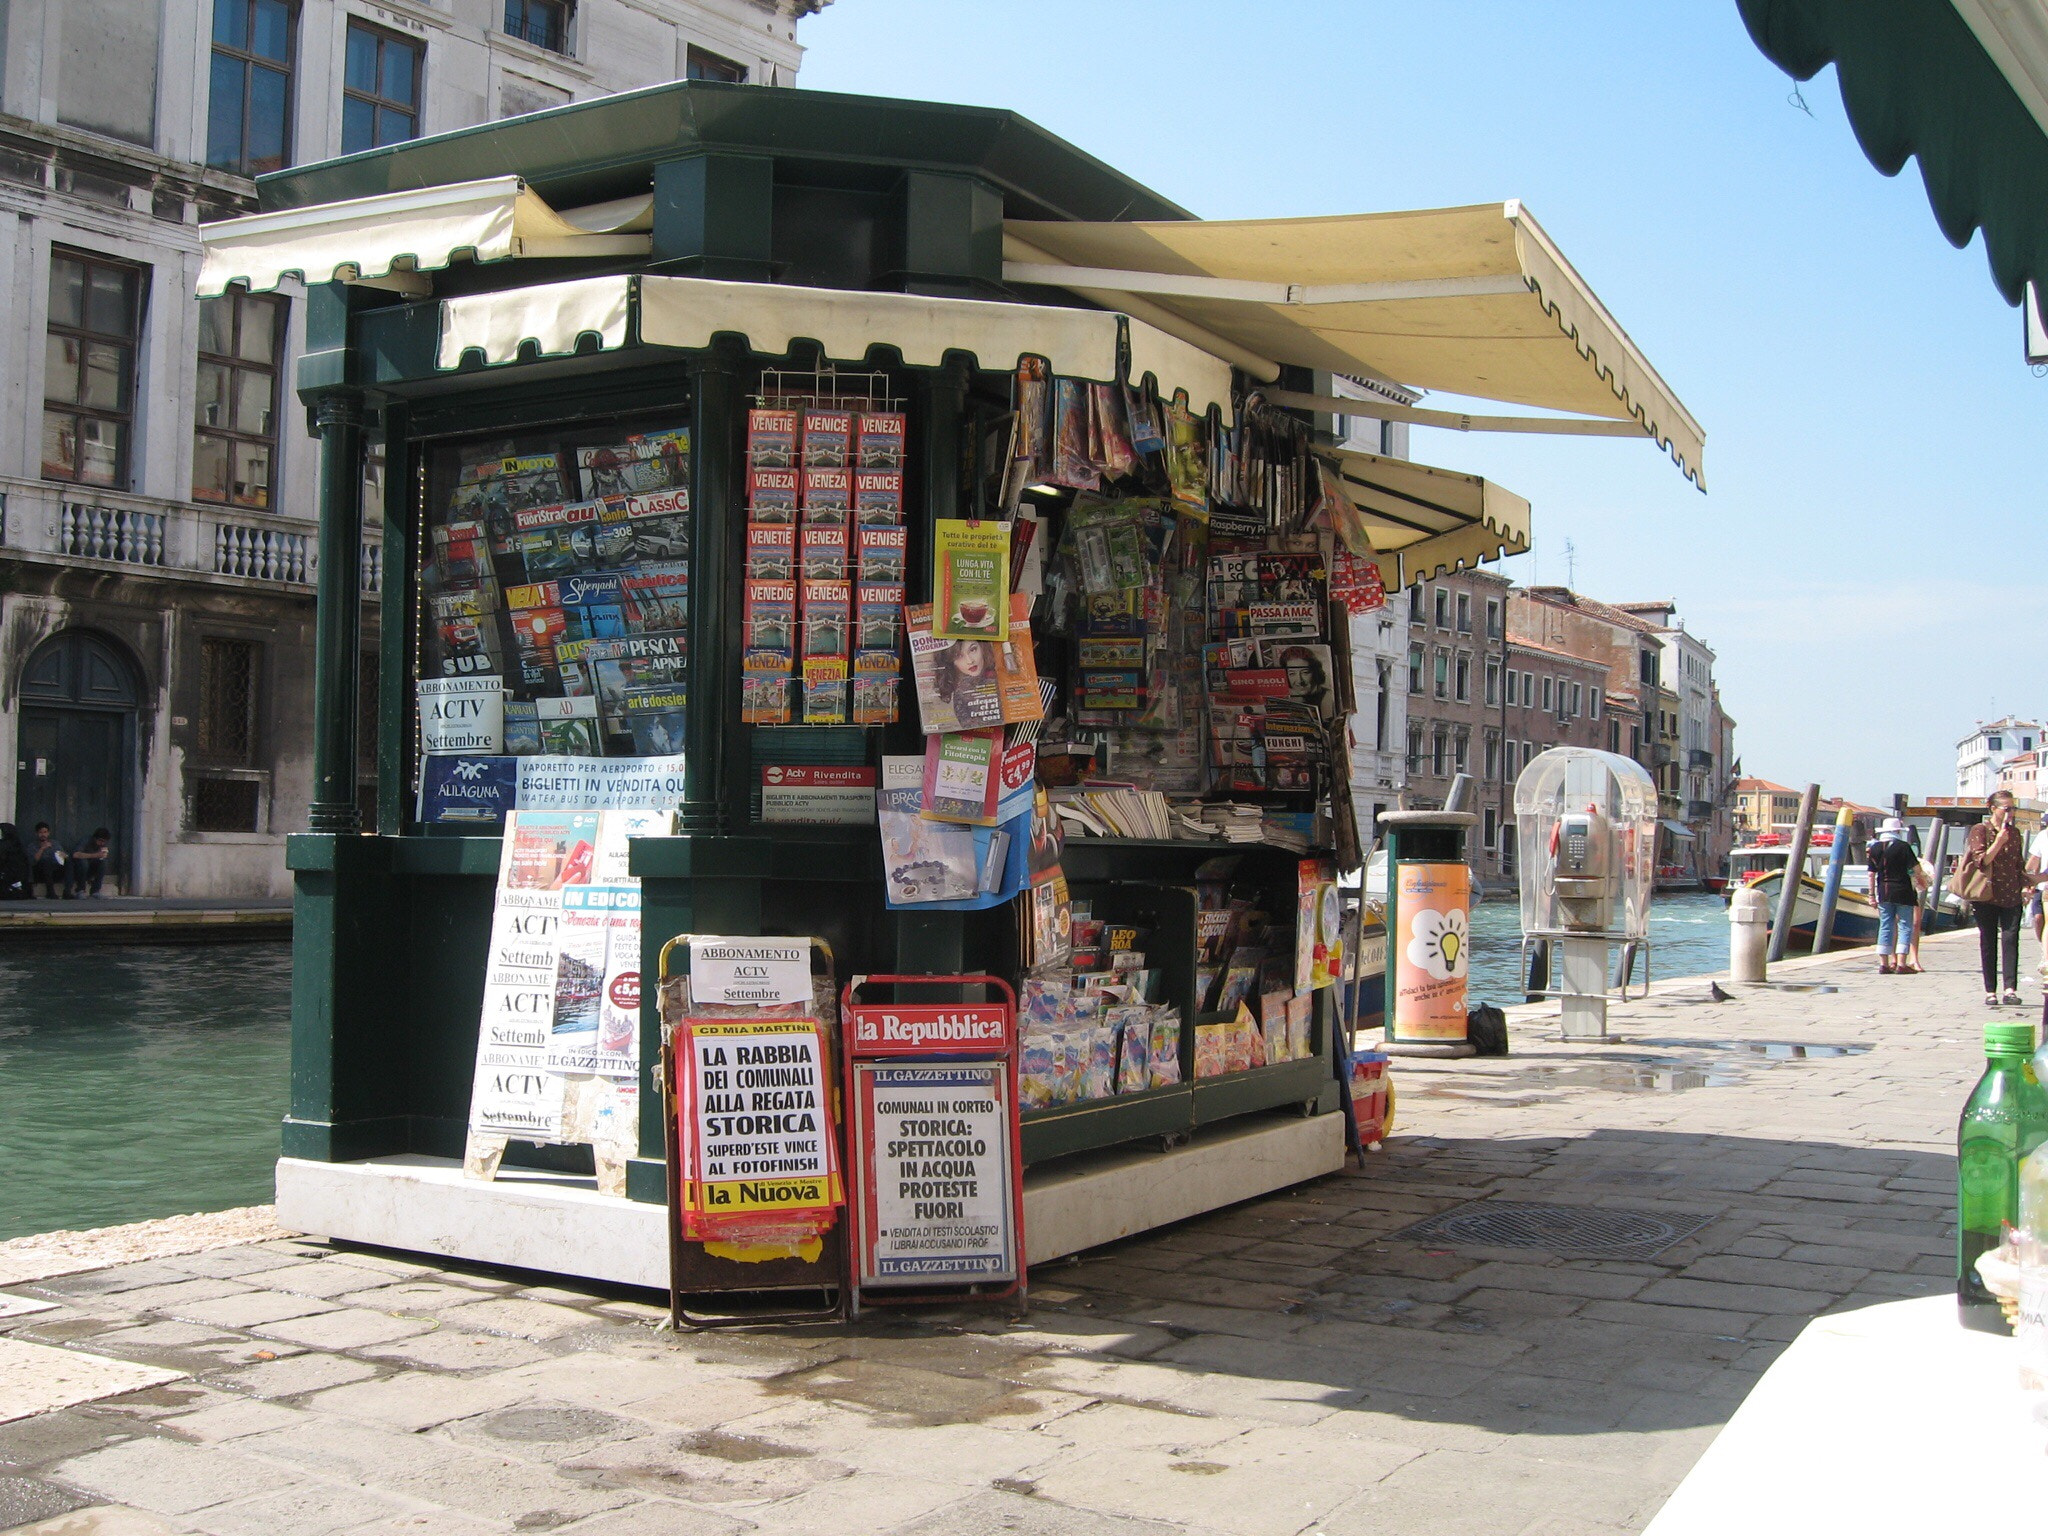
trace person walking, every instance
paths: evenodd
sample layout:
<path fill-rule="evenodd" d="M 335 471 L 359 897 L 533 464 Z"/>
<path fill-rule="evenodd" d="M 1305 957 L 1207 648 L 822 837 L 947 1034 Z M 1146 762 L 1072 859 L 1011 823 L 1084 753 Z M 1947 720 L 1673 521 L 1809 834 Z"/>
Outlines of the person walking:
<path fill-rule="evenodd" d="M 2022 840 L 2015 822 L 2015 796 L 2008 790 L 1998 790 L 1987 799 L 1988 817 L 1970 829 L 1958 873 L 1958 884 L 1972 902 L 1980 939 L 1980 964 L 1988 1006 L 2020 1005 L 2023 1001 L 2018 989 L 2018 936 L 2026 885 Z M 1998 985 L 2002 968 L 2004 984 L 2002 996 Z"/>
<path fill-rule="evenodd" d="M 33 883 L 42 886 L 46 899 L 58 899 L 59 885 L 65 882 L 65 856 L 60 844 L 56 840 L 48 823 L 38 821 L 33 828 L 34 843 L 29 850 L 33 873 Z"/>
<path fill-rule="evenodd" d="M 1920 890 L 1925 877 L 1908 839 L 1909 832 L 1905 822 L 1895 817 L 1884 819 L 1877 839 L 1870 844 L 1866 857 L 1872 899 L 1879 908 L 1878 955 L 1882 974 L 1918 973 L 1920 967 L 1909 959 Z"/>

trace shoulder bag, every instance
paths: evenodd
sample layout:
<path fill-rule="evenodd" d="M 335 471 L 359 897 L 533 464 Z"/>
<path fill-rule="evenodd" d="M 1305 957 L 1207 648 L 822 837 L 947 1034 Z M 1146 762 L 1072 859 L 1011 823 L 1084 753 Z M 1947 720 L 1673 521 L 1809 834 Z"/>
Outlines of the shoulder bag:
<path fill-rule="evenodd" d="M 1985 850 L 1979 849 L 1967 853 L 1956 874 L 1952 888 L 1955 895 L 1968 902 L 1977 903 L 1985 901 L 1991 894 L 1992 880 L 1985 866 Z"/>

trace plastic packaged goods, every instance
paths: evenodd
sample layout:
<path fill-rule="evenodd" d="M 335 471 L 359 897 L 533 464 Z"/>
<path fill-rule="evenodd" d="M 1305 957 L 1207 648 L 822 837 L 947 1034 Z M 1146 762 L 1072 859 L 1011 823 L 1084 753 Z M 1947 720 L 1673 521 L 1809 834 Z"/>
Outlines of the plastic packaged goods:
<path fill-rule="evenodd" d="M 1177 1085 L 1181 1082 L 1181 1020 L 1177 1009 L 1169 1007 L 1158 1011 L 1152 1020 L 1148 1085 L 1154 1088 Z"/>
<path fill-rule="evenodd" d="M 1049 1033 L 1042 1031 L 1023 1035 L 1020 1040 L 1019 1077 L 1019 1106 L 1024 1110 L 1046 1109 L 1053 1105 L 1056 1082 L 1053 1045 Z"/>
<path fill-rule="evenodd" d="M 1088 1043 L 1082 1097 L 1089 1100 L 1107 1099 L 1114 1096 L 1116 1083 L 1117 1031 L 1108 1025 L 1097 1025 L 1088 1031 Z"/>
<path fill-rule="evenodd" d="M 1119 1052 L 1116 1090 L 1120 1094 L 1143 1091 L 1149 1084 L 1151 1022 L 1152 1008 L 1137 1006 L 1122 1010 L 1125 1015 L 1119 1026 Z"/>
<path fill-rule="evenodd" d="M 2036 1079 L 2027 1057 L 2034 1049 L 2034 1026 L 2027 1023 L 1995 1023 L 1984 1026 L 1985 1070 L 1964 1108 L 1958 1126 L 1958 1211 L 1957 1299 L 1963 1325 L 1979 1332 L 2008 1333 L 2001 1309 L 1977 1270 L 1976 1258 L 2002 1246 L 2004 1229 L 2019 1220 L 2020 1166 L 2048 1137 L 2048 1094 Z"/>

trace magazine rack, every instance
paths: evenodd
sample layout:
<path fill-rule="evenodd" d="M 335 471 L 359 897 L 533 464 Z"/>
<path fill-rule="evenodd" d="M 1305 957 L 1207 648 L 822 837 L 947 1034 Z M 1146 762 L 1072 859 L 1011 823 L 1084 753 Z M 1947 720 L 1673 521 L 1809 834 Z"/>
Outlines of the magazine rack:
<path fill-rule="evenodd" d="M 1012 1302 L 1023 1316 L 1027 1297 L 1015 994 L 1007 981 L 989 974 L 855 976 L 841 993 L 842 1045 L 847 1103 L 848 1299 L 852 1317 L 867 1307 Z M 871 1004 L 857 1000 L 862 988 L 884 986 L 966 992 L 975 987 L 1000 993 L 1001 1002 L 971 1001 Z M 893 1177 L 899 1194 L 890 1201 L 886 1185 Z M 910 1278 L 917 1271 L 935 1277 L 931 1283 Z"/>
<path fill-rule="evenodd" d="M 846 1317 L 844 1217 L 823 1235 L 820 1253 L 813 1259 L 795 1257 L 745 1262 L 710 1253 L 705 1244 L 683 1237 L 675 1027 L 682 1014 L 671 1002 L 671 956 L 681 953 L 682 977 L 687 977 L 688 946 L 695 934 L 680 934 L 663 944 L 659 961 L 662 1038 L 660 1077 L 666 1158 L 671 1322 L 678 1330 L 757 1325 L 834 1322 Z M 833 961 L 828 944 L 815 937 L 811 939 L 813 975 L 831 981 Z M 836 1052 L 831 1049 L 832 1020 L 820 1019 L 828 1041 L 825 1059 L 829 1073 Z"/>

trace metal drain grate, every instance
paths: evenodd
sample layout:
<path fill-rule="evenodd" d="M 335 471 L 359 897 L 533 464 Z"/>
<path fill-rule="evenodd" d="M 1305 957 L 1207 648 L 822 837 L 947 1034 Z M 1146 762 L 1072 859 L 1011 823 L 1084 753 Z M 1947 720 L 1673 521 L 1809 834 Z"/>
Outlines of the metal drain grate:
<path fill-rule="evenodd" d="M 1545 1206 L 1477 1200 L 1444 1212 L 1393 1234 L 1403 1240 L 1436 1242 L 1454 1246 L 1477 1246 L 1543 1250 L 1563 1256 L 1599 1259 L 1647 1260 L 1707 1225 L 1713 1217 L 1575 1206 Z"/>

